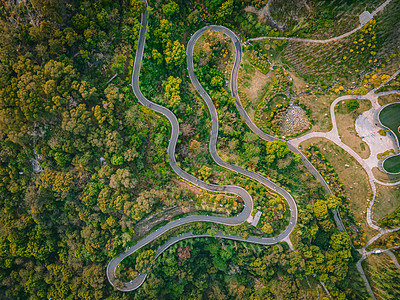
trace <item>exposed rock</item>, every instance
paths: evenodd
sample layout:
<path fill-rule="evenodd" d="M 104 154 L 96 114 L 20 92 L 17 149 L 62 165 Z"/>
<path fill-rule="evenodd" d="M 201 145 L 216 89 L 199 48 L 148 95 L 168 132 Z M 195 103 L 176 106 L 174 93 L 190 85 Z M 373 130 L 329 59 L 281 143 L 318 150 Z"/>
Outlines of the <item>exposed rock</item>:
<path fill-rule="evenodd" d="M 286 136 L 290 136 L 300 132 L 310 127 L 310 122 L 307 116 L 305 111 L 299 106 L 295 105 L 290 105 L 282 119 L 280 129 L 280 134 Z"/>

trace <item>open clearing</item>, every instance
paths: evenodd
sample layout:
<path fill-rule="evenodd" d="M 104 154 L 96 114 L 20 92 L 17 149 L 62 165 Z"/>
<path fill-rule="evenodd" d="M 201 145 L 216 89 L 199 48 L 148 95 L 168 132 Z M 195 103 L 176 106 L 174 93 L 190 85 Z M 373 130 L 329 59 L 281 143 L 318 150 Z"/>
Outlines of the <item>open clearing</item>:
<path fill-rule="evenodd" d="M 362 100 L 358 100 L 360 107 L 354 112 L 349 112 L 346 105 L 347 101 L 342 101 L 337 105 L 335 109 L 336 115 L 336 120 L 338 131 L 342 141 L 360 155 L 364 159 L 368 158 L 370 154 L 370 150 L 368 145 L 359 137 L 355 129 L 355 121 L 360 113 L 364 112 L 370 109 L 371 105 L 370 101 Z"/>
<path fill-rule="evenodd" d="M 374 207 L 374 220 L 378 220 L 386 216 L 391 214 L 399 207 L 400 203 L 400 186 L 393 186 L 395 187 L 377 185 L 377 192 L 376 201 Z"/>
<path fill-rule="evenodd" d="M 266 74 L 264 74 L 251 65 L 246 54 L 245 54 L 242 61 L 238 76 L 238 84 L 239 92 L 242 103 L 252 120 L 254 120 L 254 114 L 257 108 L 257 106 L 262 100 L 265 94 L 268 87 L 273 81 L 275 75 L 273 71 L 271 71 Z"/>
<path fill-rule="evenodd" d="M 392 94 L 388 95 L 380 96 L 378 99 L 380 105 L 383 106 L 387 104 L 396 102 L 400 102 L 400 94 Z"/>
<path fill-rule="evenodd" d="M 369 227 L 365 219 L 367 204 L 368 206 L 368 200 L 371 199 L 372 192 L 369 185 L 367 175 L 363 168 L 359 165 L 357 161 L 341 148 L 332 142 L 322 138 L 311 138 L 301 144 L 302 148 L 306 148 L 309 144 L 313 144 L 319 148 L 321 153 L 322 153 L 333 167 L 338 175 L 340 181 L 343 185 L 346 195 L 351 205 L 351 209 L 355 216 L 357 222 L 361 223 L 362 228 L 366 234 L 368 239 L 377 233 Z M 349 167 L 345 167 L 347 163 Z"/>
<path fill-rule="evenodd" d="M 307 107 L 311 109 L 311 117 L 314 121 L 311 131 L 316 132 L 326 132 L 332 129 L 332 125 L 329 110 L 330 105 L 338 95 L 319 95 L 312 93 L 307 93 L 298 96 L 299 103 L 303 104 Z"/>

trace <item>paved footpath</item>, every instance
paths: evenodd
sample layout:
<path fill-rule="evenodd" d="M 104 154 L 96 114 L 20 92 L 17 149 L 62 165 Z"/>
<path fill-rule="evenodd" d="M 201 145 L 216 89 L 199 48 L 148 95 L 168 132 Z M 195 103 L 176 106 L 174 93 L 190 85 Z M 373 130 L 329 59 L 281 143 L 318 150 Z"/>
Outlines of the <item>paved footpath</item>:
<path fill-rule="evenodd" d="M 267 39 L 284 40 L 300 42 L 313 43 L 318 43 L 322 44 L 329 43 L 336 41 L 338 41 L 355 33 L 365 26 L 365 24 L 361 24 L 349 32 L 348 32 L 338 36 L 332 38 L 326 39 L 320 40 L 322 39 L 309 39 L 305 38 L 285 37 L 275 37 L 267 36 L 248 39 L 249 42 Z M 371 20 L 375 15 L 384 10 L 384 8 L 393 0 L 387 0 L 369 15 Z"/>
<path fill-rule="evenodd" d="M 373 107 L 379 110 L 378 96 L 387 95 L 399 92 L 397 90 L 378 93 L 374 93 L 373 90 L 365 95 L 347 95 L 339 97 L 333 101 L 330 107 L 330 112 L 332 125 L 332 129 L 328 132 L 312 132 L 301 137 L 290 140 L 289 142 L 293 147 L 298 148 L 301 143 L 311 138 L 324 138 L 331 141 L 343 149 L 355 159 L 363 168 L 367 173 L 373 196 L 372 200 L 367 208 L 367 222 L 370 227 L 381 232 L 387 233 L 387 231 L 374 224 L 372 220 L 372 210 L 375 200 L 377 191 L 376 188 L 376 183 L 385 186 L 395 186 L 400 184 L 400 182 L 396 182 L 390 183 L 381 181 L 376 179 L 370 167 L 367 162 L 368 159 L 363 159 L 351 148 L 344 143 L 342 141 L 339 135 L 336 121 L 335 108 L 338 103 L 345 100 L 354 99 L 362 99 L 371 101 Z M 385 84 L 398 75 L 400 71 L 397 71 L 389 80 L 385 82 Z"/>
<path fill-rule="evenodd" d="M 380 96 L 400 93 L 400 91 L 396 90 L 377 93 L 374 93 L 396 77 L 400 72 L 400 70 L 395 73 L 384 83 L 363 96 L 355 95 L 347 95 L 339 97 L 333 101 L 330 107 L 330 112 L 332 124 L 332 129 L 328 132 L 312 132 L 301 137 L 290 140 L 289 142 L 293 147 L 298 148 L 301 143 L 311 138 L 324 138 L 331 141 L 343 149 L 348 153 L 363 167 L 367 174 L 373 195 L 372 200 L 367 207 L 366 219 L 369 226 L 373 229 L 378 231 L 378 234 L 371 238 L 362 249 L 359 249 L 363 255 L 356 265 L 359 272 L 366 285 L 369 292 L 372 298 L 376 299 L 374 294 L 362 267 L 362 261 L 375 251 L 376 249 L 366 253 L 366 248 L 385 234 L 395 232 L 400 230 L 400 227 L 391 229 L 384 229 L 373 223 L 372 217 L 372 213 L 377 193 L 376 184 L 388 186 L 395 186 L 400 184 L 400 182 L 387 183 L 376 179 L 367 161 L 369 159 L 363 159 L 351 148 L 342 142 L 338 133 L 335 112 L 335 107 L 340 101 L 352 99 L 365 99 L 371 101 L 373 107 L 378 110 L 380 106 L 378 100 Z M 392 259 L 396 266 L 398 266 L 397 260 L 392 252 L 384 250 L 380 252 L 386 252 Z"/>

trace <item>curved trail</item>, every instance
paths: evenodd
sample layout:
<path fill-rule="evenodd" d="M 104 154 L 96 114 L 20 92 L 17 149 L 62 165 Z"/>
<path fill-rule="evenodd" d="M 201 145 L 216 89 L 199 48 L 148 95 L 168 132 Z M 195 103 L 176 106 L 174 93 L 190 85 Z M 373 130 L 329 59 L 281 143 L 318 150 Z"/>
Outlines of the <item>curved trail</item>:
<path fill-rule="evenodd" d="M 247 41 L 255 41 L 267 39 L 284 40 L 300 42 L 317 43 L 323 44 L 341 40 L 342 39 L 351 35 L 358 31 L 365 26 L 366 23 L 357 26 L 357 27 L 350 31 L 338 36 L 331 38 L 322 40 L 320 39 L 294 38 L 296 37 L 275 37 L 269 36 L 253 38 L 248 39 Z M 384 9 L 392 0 L 387 0 L 382 4 L 375 10 L 370 14 L 371 19 L 378 13 Z"/>
<path fill-rule="evenodd" d="M 195 215 L 172 221 L 147 236 L 121 254 L 110 261 L 107 267 L 107 278 L 113 286 L 115 282 L 115 270 L 119 263 L 125 258 L 151 242 L 166 232 L 171 229 L 188 223 L 200 221 L 235 226 L 242 224 L 251 214 L 253 207 L 252 197 L 244 188 L 232 185 L 223 185 L 223 186 L 208 184 L 189 174 L 184 171 L 176 165 L 175 150 L 179 133 L 179 124 L 177 118 L 171 111 L 164 107 L 154 103 L 145 98 L 141 92 L 139 85 L 139 78 L 141 63 L 143 56 L 145 40 L 145 35 L 148 23 L 147 18 L 147 10 L 142 16 L 139 38 L 132 76 L 132 88 L 135 95 L 141 104 L 167 117 L 171 124 L 172 131 L 167 151 L 171 168 L 183 179 L 203 189 L 215 192 L 235 194 L 243 199 L 245 204 L 243 211 L 236 216 L 232 217 L 222 217 L 199 215 Z M 209 146 L 211 155 L 215 162 L 219 165 L 228 169 L 249 177 L 263 184 L 278 193 L 285 198 L 289 206 L 291 214 L 290 221 L 288 227 L 276 237 L 268 238 L 251 237 L 245 240 L 237 236 L 227 235 L 220 234 L 220 237 L 230 239 L 266 245 L 270 245 L 287 240 L 297 221 L 297 206 L 293 198 L 288 192 L 265 177 L 258 174 L 227 163 L 220 158 L 216 150 L 216 144 L 218 136 L 218 117 L 214 106 L 210 97 L 201 86 L 194 74 L 192 56 L 193 48 L 196 41 L 206 29 L 204 27 L 195 34 L 189 42 L 187 49 L 192 51 L 190 57 L 188 54 L 188 68 L 191 80 L 208 106 L 212 119 L 212 128 Z M 142 285 L 148 274 L 139 274 L 135 279 L 129 282 L 116 286 L 117 289 L 123 291 L 131 291 L 136 289 Z M 179 237 L 176 237 L 168 241 L 157 250 L 157 257 L 166 249 L 175 242 L 183 239 L 196 237 L 192 233 L 187 233 Z M 241 57 L 241 50 L 240 41 L 235 45 L 237 50 L 235 62 L 235 66 L 232 71 L 232 81 L 236 84 L 237 74 Z M 197 237 L 205 237 L 210 235 L 205 234 Z M 226 30 L 220 27 L 221 31 Z"/>
<path fill-rule="evenodd" d="M 362 261 L 374 251 L 366 252 L 366 248 L 386 233 L 392 233 L 400 230 L 400 227 L 389 229 L 384 229 L 373 223 L 372 214 L 376 198 L 377 192 L 376 184 L 387 186 L 395 186 L 400 184 L 400 182 L 395 182 L 391 183 L 387 182 L 383 182 L 375 178 L 371 168 L 366 162 L 366 159 L 362 159 L 354 150 L 341 141 L 338 131 L 335 113 L 335 107 L 341 100 L 358 99 L 369 100 L 375 109 L 379 109 L 380 105 L 379 106 L 378 98 L 383 95 L 387 95 L 400 92 L 397 90 L 375 93 L 379 89 L 392 80 L 400 73 L 400 69 L 385 82 L 365 95 L 360 96 L 356 95 L 347 95 L 339 97 L 333 101 L 330 107 L 330 112 L 332 124 L 332 129 L 328 132 L 312 132 L 301 137 L 290 140 L 289 143 L 291 144 L 297 149 L 300 143 L 314 137 L 324 138 L 331 141 L 343 149 L 355 159 L 362 167 L 366 171 L 373 195 L 372 200 L 367 207 L 366 219 L 369 227 L 379 232 L 367 242 L 363 248 L 358 250 L 363 256 L 356 264 L 358 270 L 367 287 L 372 299 L 376 299 L 374 294 L 362 267 Z M 387 252 L 389 256 L 393 258 L 391 254 Z M 393 260 L 396 266 L 397 261 Z"/>

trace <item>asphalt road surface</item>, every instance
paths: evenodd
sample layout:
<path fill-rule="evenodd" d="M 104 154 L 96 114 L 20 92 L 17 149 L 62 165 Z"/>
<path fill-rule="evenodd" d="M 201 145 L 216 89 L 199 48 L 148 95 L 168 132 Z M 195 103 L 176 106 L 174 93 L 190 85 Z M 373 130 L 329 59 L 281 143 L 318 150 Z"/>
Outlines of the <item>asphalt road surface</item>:
<path fill-rule="evenodd" d="M 141 104 L 167 117 L 171 124 L 172 131 L 167 151 L 171 168 L 183 179 L 203 189 L 215 192 L 234 194 L 243 199 L 244 203 L 244 208 L 241 213 L 233 217 L 222 217 L 199 215 L 195 215 L 172 221 L 144 238 L 121 254 L 110 261 L 107 267 L 107 276 L 110 283 L 114 286 L 115 280 L 115 270 L 119 263 L 125 258 L 154 240 L 169 230 L 187 223 L 202 221 L 234 226 L 241 225 L 250 215 L 253 208 L 252 196 L 242 187 L 231 185 L 223 185 L 223 186 L 208 184 L 189 174 L 184 171 L 176 165 L 175 152 L 176 145 L 179 133 L 179 124 L 177 118 L 171 111 L 164 107 L 154 103 L 145 98 L 140 90 L 139 83 L 139 77 L 145 42 L 145 33 L 147 29 L 147 11 L 142 15 L 141 26 L 132 77 L 132 88 L 135 95 Z M 196 41 L 207 28 L 207 27 L 201 29 L 194 34 L 189 42 L 187 50 L 188 68 L 189 74 L 192 81 L 199 93 L 205 101 L 210 111 L 212 119 L 212 128 L 210 142 L 209 141 L 210 154 L 217 164 L 228 169 L 249 177 L 263 184 L 278 193 L 286 199 L 290 209 L 291 215 L 288 227 L 276 237 L 268 238 L 251 237 L 245 240 L 237 236 L 219 234 L 219 237 L 241 241 L 266 245 L 270 245 L 275 244 L 287 239 L 296 224 L 298 215 L 297 206 L 292 196 L 284 189 L 280 187 L 265 177 L 258 174 L 227 163 L 220 158 L 216 150 L 216 144 L 218 136 L 218 118 L 216 110 L 210 97 L 201 86 L 194 74 L 192 57 L 194 45 Z M 116 288 L 122 291 L 131 291 L 137 289 L 145 281 L 147 274 L 141 274 L 130 282 L 120 283 Z M 190 233 L 186 233 L 185 235 L 174 237 L 157 250 L 157 257 L 175 241 L 176 242 L 183 239 L 197 237 Z M 213 30 L 218 30 L 223 31 L 230 36 L 234 36 L 236 39 L 234 43 L 237 50 L 237 56 L 242 54 L 241 46 L 239 41 L 236 36 L 229 30 L 221 26 L 214 26 Z M 237 91 L 236 82 L 240 59 L 236 59 L 234 67 L 232 71 L 232 82 L 234 82 L 234 88 L 232 88 L 232 93 L 237 95 Z M 205 237 L 209 236 L 208 234 L 200 235 Z"/>

